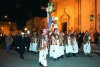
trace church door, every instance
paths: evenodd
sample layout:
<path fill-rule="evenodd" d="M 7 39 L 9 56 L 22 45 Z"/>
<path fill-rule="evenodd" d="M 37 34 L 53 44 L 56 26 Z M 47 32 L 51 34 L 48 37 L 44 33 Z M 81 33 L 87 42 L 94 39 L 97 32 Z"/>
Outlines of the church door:
<path fill-rule="evenodd" d="M 63 22 L 62 25 L 62 32 L 66 32 L 65 31 L 67 32 L 67 22 Z"/>

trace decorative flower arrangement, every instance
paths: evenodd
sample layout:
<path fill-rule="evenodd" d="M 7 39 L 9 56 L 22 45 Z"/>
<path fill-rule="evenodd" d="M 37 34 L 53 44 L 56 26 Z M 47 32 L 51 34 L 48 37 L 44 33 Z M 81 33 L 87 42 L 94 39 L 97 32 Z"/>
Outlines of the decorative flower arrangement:
<path fill-rule="evenodd" d="M 48 2 L 48 12 L 51 13 L 54 11 L 54 5 L 51 1 L 49 4 Z"/>

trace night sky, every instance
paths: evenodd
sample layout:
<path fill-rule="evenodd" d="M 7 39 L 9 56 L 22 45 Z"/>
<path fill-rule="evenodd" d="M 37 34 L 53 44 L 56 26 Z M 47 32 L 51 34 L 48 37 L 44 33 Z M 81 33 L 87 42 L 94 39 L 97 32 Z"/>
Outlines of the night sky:
<path fill-rule="evenodd" d="M 41 6 L 47 7 L 48 0 L 0 0 L 0 21 L 15 22 L 17 22 L 18 29 L 22 29 L 25 25 L 27 20 L 33 17 L 38 16 L 42 17 L 46 17 L 47 15 L 45 10 L 40 9 Z M 6 14 L 8 17 L 6 20 L 4 17 Z"/>

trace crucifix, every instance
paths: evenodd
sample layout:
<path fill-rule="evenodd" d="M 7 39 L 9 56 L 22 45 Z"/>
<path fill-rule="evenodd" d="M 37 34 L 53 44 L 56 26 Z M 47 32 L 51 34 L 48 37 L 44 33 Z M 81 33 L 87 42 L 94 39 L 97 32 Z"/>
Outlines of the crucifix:
<path fill-rule="evenodd" d="M 48 5 L 48 7 L 42 7 L 40 8 L 46 11 L 47 11 L 47 16 L 48 28 L 50 28 L 50 24 L 52 23 L 52 19 L 51 14 L 54 10 L 54 4 L 51 2 L 49 2 Z"/>

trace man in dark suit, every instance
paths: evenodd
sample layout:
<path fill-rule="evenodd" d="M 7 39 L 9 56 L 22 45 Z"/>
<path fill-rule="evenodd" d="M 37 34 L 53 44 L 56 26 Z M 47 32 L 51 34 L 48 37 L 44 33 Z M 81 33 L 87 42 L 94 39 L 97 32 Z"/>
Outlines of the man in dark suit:
<path fill-rule="evenodd" d="M 28 41 L 23 32 L 22 31 L 21 36 L 18 41 L 19 44 L 18 44 L 20 56 L 20 58 L 24 59 L 23 53 L 24 55 L 25 51 L 25 47 L 27 46 L 28 42 Z"/>

